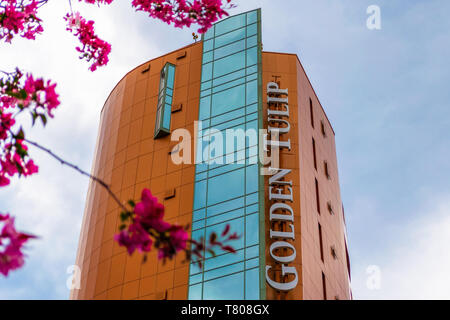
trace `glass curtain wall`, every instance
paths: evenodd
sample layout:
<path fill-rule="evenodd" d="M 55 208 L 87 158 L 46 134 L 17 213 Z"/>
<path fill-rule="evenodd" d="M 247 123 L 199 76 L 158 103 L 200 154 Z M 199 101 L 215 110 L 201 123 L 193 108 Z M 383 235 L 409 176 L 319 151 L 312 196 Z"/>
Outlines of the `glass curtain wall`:
<path fill-rule="evenodd" d="M 192 228 L 192 238 L 198 240 L 202 237 L 208 239 L 212 232 L 221 233 L 229 223 L 233 232 L 237 232 L 242 238 L 229 243 L 237 250 L 237 254 L 218 252 L 216 257 L 206 252 L 202 269 L 195 264 L 190 264 L 189 291 L 189 299 L 199 300 L 224 299 L 239 299 L 260 300 L 260 229 L 260 188 L 258 156 L 258 130 L 260 126 L 261 98 L 261 35 L 260 10 L 256 10 L 228 18 L 216 24 L 203 37 L 203 53 L 201 93 L 199 111 L 199 119 L 197 157 Z M 244 139 L 226 140 L 226 129 L 240 129 L 248 134 Z M 223 149 L 217 148 L 221 139 Z"/>

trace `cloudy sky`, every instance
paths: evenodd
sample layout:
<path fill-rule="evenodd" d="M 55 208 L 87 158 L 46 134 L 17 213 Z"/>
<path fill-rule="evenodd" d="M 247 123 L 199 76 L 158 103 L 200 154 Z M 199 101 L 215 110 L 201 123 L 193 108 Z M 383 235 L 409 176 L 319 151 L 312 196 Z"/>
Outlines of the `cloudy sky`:
<path fill-rule="evenodd" d="M 448 131 L 450 127 L 450 71 L 448 59 L 450 55 L 450 21 L 447 16 L 450 11 L 450 2 L 443 0 L 341 0 L 287 0 L 277 1 L 235 0 L 238 7 L 232 10 L 233 14 L 261 7 L 263 14 L 263 50 L 294 53 L 298 54 L 335 129 L 342 193 L 346 214 L 352 270 L 352 286 L 355 299 L 450 299 L 450 250 L 446 247 L 450 242 L 450 143 Z M 75 7 L 86 17 L 95 19 L 97 32 L 114 47 L 109 65 L 93 73 L 88 71 L 88 64 L 79 60 L 75 51 L 76 39 L 67 32 L 62 18 L 69 9 L 67 1 L 51 1 L 41 10 L 46 32 L 35 41 L 15 40 L 12 45 L 0 43 L 0 70 L 13 70 L 16 66 L 57 82 L 62 104 L 45 130 L 38 127 L 29 132 L 29 137 L 44 144 L 60 155 L 90 171 L 101 108 L 110 91 L 127 71 L 148 60 L 192 42 L 189 30 L 175 29 L 134 12 L 127 0 L 116 0 L 112 6 L 99 8 L 74 3 Z M 0 277 L 0 299 L 68 299 L 69 293 L 66 284 L 68 267 L 74 264 L 88 181 L 70 169 L 63 167 L 38 150 L 33 149 L 32 154 L 40 166 L 40 174 L 18 181 L 0 191 L 0 211 L 15 214 L 19 228 L 39 235 L 40 239 L 29 243 L 25 267 L 6 278 Z M 378 5 L 381 9 L 381 30 L 369 30 L 366 25 L 368 5 Z"/>

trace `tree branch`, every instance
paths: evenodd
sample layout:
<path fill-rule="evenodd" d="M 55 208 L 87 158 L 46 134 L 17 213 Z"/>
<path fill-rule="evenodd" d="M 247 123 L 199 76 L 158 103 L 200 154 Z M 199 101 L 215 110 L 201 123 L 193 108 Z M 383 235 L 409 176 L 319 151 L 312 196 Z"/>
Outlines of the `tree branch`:
<path fill-rule="evenodd" d="M 112 190 L 108 184 L 99 178 L 81 169 L 77 166 L 63 159 L 54 153 L 49 149 L 40 145 L 36 142 L 24 138 L 23 141 L 24 141 L 32 145 L 45 152 L 58 161 L 63 165 L 70 167 L 78 172 L 96 182 L 104 188 L 114 200 L 125 212 L 129 211 Z"/>

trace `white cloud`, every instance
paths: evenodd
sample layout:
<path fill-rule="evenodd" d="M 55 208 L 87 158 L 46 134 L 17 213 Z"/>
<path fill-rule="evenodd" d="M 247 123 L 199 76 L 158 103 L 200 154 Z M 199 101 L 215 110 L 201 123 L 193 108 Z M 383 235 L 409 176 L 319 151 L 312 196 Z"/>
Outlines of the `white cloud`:
<path fill-rule="evenodd" d="M 431 201 L 427 204 L 429 209 L 422 209 L 419 217 L 411 221 L 405 221 L 400 225 L 393 226 L 395 234 L 385 252 L 378 252 L 373 255 L 371 260 L 353 265 L 354 276 L 352 283 L 355 299 L 450 299 L 450 280 L 448 268 L 450 264 L 450 252 L 449 248 L 450 240 L 450 195 Z M 365 269 L 370 265 L 376 265 L 380 267 L 381 273 L 381 290 L 369 290 L 366 285 L 369 276 Z"/>

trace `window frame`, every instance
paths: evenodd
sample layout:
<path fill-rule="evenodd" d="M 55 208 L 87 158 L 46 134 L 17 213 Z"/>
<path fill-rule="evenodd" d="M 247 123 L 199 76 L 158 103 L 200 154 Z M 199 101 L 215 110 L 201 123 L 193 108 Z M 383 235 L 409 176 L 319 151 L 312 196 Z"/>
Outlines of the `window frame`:
<path fill-rule="evenodd" d="M 173 94 L 174 90 L 175 78 L 176 66 L 168 61 L 162 69 L 160 73 L 160 77 L 158 93 L 158 97 L 156 113 L 156 118 L 154 134 L 154 139 L 164 137 L 170 134 L 171 119 L 171 115 L 173 102 Z M 165 113 L 170 111 L 169 119 L 169 123 L 168 127 L 164 127 Z M 173 83 L 169 83 L 169 74 L 170 68 L 173 68 Z M 171 100 L 170 104 L 166 103 L 168 94 L 168 89 L 172 90 Z M 167 110 L 166 105 L 170 106 L 170 110 Z"/>

